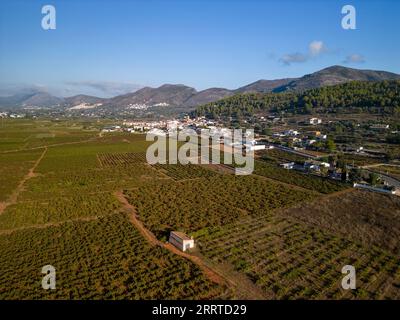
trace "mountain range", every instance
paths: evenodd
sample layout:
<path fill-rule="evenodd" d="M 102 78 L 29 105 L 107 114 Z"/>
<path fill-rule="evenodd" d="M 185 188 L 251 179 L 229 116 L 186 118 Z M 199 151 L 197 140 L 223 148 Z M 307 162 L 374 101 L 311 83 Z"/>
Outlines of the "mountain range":
<path fill-rule="evenodd" d="M 8 97 L 0 97 L 0 107 L 27 107 L 31 106 L 44 107 L 55 107 L 72 108 L 81 105 L 89 105 L 102 106 L 102 108 L 129 109 L 141 109 L 154 108 L 158 110 L 165 108 L 177 108 L 180 110 L 191 110 L 197 106 L 218 100 L 236 94 L 252 92 L 268 93 L 272 92 L 276 93 L 288 91 L 301 91 L 314 88 L 339 84 L 351 81 L 369 81 L 400 80 L 400 75 L 384 71 L 363 70 L 348 68 L 341 66 L 332 66 L 302 77 L 271 80 L 259 80 L 255 82 L 233 90 L 222 88 L 210 88 L 205 90 L 199 91 L 191 87 L 179 84 L 165 84 L 157 88 L 145 87 L 134 92 L 109 98 L 101 98 L 85 95 L 77 95 L 72 97 L 62 98 L 53 96 L 45 92 L 38 92 L 27 94 L 18 94 Z"/>

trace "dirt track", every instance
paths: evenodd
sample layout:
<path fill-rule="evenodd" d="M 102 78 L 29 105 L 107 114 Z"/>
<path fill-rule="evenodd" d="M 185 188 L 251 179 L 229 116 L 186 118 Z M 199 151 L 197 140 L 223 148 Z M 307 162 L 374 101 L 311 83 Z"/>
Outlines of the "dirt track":
<path fill-rule="evenodd" d="M 198 257 L 187 254 L 181 251 L 169 244 L 164 243 L 160 241 L 155 237 L 153 233 L 146 229 L 141 221 L 137 218 L 137 214 L 135 208 L 128 202 L 124 196 L 122 191 L 118 191 L 114 193 L 116 197 L 120 202 L 123 206 L 123 208 L 129 215 L 130 220 L 132 223 L 149 243 L 154 246 L 159 246 L 164 248 L 174 253 L 190 260 L 199 266 L 206 275 L 213 281 L 217 283 L 221 284 L 225 281 L 221 277 L 206 266 L 204 264 Z"/>
<path fill-rule="evenodd" d="M 175 254 L 187 259 L 196 264 L 211 281 L 222 285 L 226 285 L 235 290 L 240 299 L 266 299 L 266 297 L 262 290 L 256 286 L 248 279 L 241 276 L 232 270 L 225 272 L 225 268 L 213 266 L 208 262 L 199 254 L 193 255 L 181 251 L 169 243 L 163 243 L 156 238 L 153 233 L 146 229 L 142 222 L 138 219 L 135 207 L 129 204 L 122 191 L 116 191 L 114 194 L 118 200 L 122 205 L 123 209 L 127 212 L 132 223 L 149 243 L 154 246 L 159 246 Z"/>

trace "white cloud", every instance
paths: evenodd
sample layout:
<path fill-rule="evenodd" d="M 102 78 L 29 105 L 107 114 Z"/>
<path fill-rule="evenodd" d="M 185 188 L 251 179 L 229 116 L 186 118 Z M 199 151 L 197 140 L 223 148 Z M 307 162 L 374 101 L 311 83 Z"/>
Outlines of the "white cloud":
<path fill-rule="evenodd" d="M 364 63 L 366 61 L 363 55 L 357 54 L 352 54 L 348 56 L 347 56 L 343 62 L 344 63 L 348 64 L 355 63 Z"/>
<path fill-rule="evenodd" d="M 302 63 L 307 61 L 308 59 L 309 58 L 305 55 L 300 53 L 295 53 L 291 54 L 287 54 L 283 56 L 280 60 L 282 62 L 286 65 L 290 65 L 292 63 Z"/>
<path fill-rule="evenodd" d="M 143 87 L 139 85 L 131 83 L 111 82 L 105 81 L 71 81 L 65 83 L 68 85 L 74 87 L 74 91 L 78 90 L 83 91 L 90 89 L 95 90 L 94 92 L 102 96 L 109 97 L 128 93 L 136 91 Z M 71 91 L 71 88 L 66 88 Z"/>
<path fill-rule="evenodd" d="M 319 41 L 315 40 L 310 43 L 308 47 L 308 52 L 306 53 L 301 53 L 299 52 L 288 54 L 283 55 L 279 60 L 280 61 L 285 65 L 289 65 L 293 63 L 303 63 L 311 59 L 311 58 L 315 58 L 327 52 L 328 52 L 328 50 L 325 44 L 321 41 Z"/>
<path fill-rule="evenodd" d="M 322 41 L 314 41 L 309 44 L 309 51 L 310 55 L 314 57 L 326 52 L 327 52 L 327 49 L 325 45 Z"/>
<path fill-rule="evenodd" d="M 41 93 L 48 92 L 48 88 L 46 86 L 38 84 L 29 84 L 19 83 L 21 84 L 13 83 L 1 83 L 0 86 L 0 96 L 11 96 L 17 94 L 29 95 L 30 94 Z"/>

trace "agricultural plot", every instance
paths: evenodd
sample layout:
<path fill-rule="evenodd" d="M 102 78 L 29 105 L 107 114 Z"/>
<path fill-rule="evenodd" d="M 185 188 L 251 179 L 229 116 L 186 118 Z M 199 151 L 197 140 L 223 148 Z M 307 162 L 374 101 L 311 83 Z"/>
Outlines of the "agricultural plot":
<path fill-rule="evenodd" d="M 261 151 L 259 156 L 263 159 L 271 160 L 279 164 L 279 163 L 290 162 L 304 162 L 307 158 L 291 153 L 280 150 L 276 148 L 268 150 Z"/>
<path fill-rule="evenodd" d="M 303 174 L 292 170 L 288 170 L 281 168 L 269 163 L 261 161 L 255 161 L 255 168 L 254 173 L 258 175 L 264 176 L 268 178 L 274 179 L 282 182 L 294 185 L 311 190 L 322 193 L 330 193 L 335 192 L 349 188 L 349 185 L 339 182 L 335 181 L 325 178 L 314 176 L 307 174 Z"/>
<path fill-rule="evenodd" d="M 305 203 L 301 203 L 291 208 L 280 210 L 276 213 L 284 217 L 292 217 L 308 225 L 317 227 L 333 234 L 341 236 L 363 244 L 366 246 L 376 246 L 400 256 L 400 197 L 351 189 L 336 195 L 321 198 L 316 201 Z"/>
<path fill-rule="evenodd" d="M 0 153 L 0 202 L 6 200 L 10 195 L 17 187 L 19 183 L 28 172 L 35 162 L 40 156 L 43 151 L 42 149 L 37 149 L 39 150 L 24 151 L 5 153 Z"/>
<path fill-rule="evenodd" d="M 212 171 L 200 165 L 189 164 L 185 165 L 179 164 L 157 164 L 152 167 L 172 178 L 175 180 L 181 180 L 201 178 L 209 178 L 214 177 L 218 175 L 215 171 Z"/>
<path fill-rule="evenodd" d="M 0 151 L 27 149 L 45 146 L 62 144 L 67 143 L 75 143 L 89 140 L 95 138 L 97 134 L 97 130 L 93 129 L 87 130 L 80 126 L 66 122 L 61 123 L 49 121 L 37 121 L 33 122 L 29 120 L 3 120 L 4 123 L 0 126 Z"/>
<path fill-rule="evenodd" d="M 275 209 L 289 206 L 298 202 L 310 200 L 316 197 L 315 193 L 293 189 L 284 185 L 266 180 L 260 177 L 250 176 L 219 175 L 212 178 L 166 183 L 153 186 L 147 186 L 125 192 L 131 204 L 136 207 L 141 220 L 158 238 L 165 238 L 169 231 L 180 229 L 189 233 L 200 229 L 209 226 L 226 224 L 248 215 L 259 216 L 267 216 Z"/>
<path fill-rule="evenodd" d="M 141 164 L 146 163 L 146 157 L 145 153 L 118 153 L 116 154 L 100 154 L 99 153 L 98 158 L 102 167 L 123 166 L 121 165 Z"/>
<path fill-rule="evenodd" d="M 35 128 L 37 127 L 31 121 L 27 121 L 19 120 L 21 121 L 16 121 L 5 119 L 0 119 L 0 152 L 18 150 L 22 148 L 26 145 L 27 141 L 32 134 L 36 133 Z"/>
<path fill-rule="evenodd" d="M 346 161 L 347 163 L 358 166 L 362 166 L 376 164 L 381 163 L 385 161 L 385 159 L 380 157 L 375 157 L 375 158 L 367 156 L 356 154 L 344 154 L 343 156 L 342 154 L 342 159 Z"/>
<path fill-rule="evenodd" d="M 125 167 L 115 167 L 99 169 L 88 169 L 84 171 L 66 170 L 44 174 L 30 180 L 26 185 L 26 191 L 20 195 L 21 200 L 49 199 L 56 196 L 65 197 L 72 196 L 76 194 L 86 194 L 110 192 L 121 189 L 132 188 L 138 187 L 144 185 L 152 185 L 165 178 L 150 167 L 148 166 L 130 165 Z"/>
<path fill-rule="evenodd" d="M 100 192 L 112 192 L 116 190 L 127 188 L 132 188 L 147 184 L 154 184 L 161 179 L 165 179 L 164 176 L 142 161 L 144 153 L 135 151 L 143 151 L 143 145 L 130 144 L 122 141 L 124 138 L 120 136 L 113 142 L 108 141 L 103 143 L 97 141 L 72 145 L 66 145 L 48 148 L 48 151 L 36 169 L 38 175 L 27 182 L 25 190 L 21 195 L 21 200 L 27 200 L 48 199 L 56 196 L 69 197 L 76 195 L 89 194 Z M 117 165 L 114 160 L 123 155 L 125 157 L 129 156 L 129 161 L 123 165 Z M 116 153 L 115 150 L 124 151 L 132 150 L 135 152 Z M 105 162 L 110 161 L 108 166 Z"/>
<path fill-rule="evenodd" d="M 400 180 L 400 166 L 395 166 L 384 165 L 372 168 L 371 169 L 371 170 L 376 172 L 388 175 Z"/>
<path fill-rule="evenodd" d="M 150 246 L 123 214 L 115 214 L 92 221 L 78 221 L 66 223 L 60 226 L 41 229 L 32 228 L 6 235 L 0 235 L 0 299 L 195 299 L 209 299 L 227 297 L 225 288 L 210 282 L 194 264 L 161 248 Z M 42 277 L 41 268 L 49 263 L 56 268 L 56 290 L 43 290 L 41 286 Z"/>
<path fill-rule="evenodd" d="M 104 193 L 89 195 L 81 195 L 77 194 L 69 197 L 55 197 L 43 200 L 24 201 L 8 207 L 0 217 L 0 232 L 5 230 L 40 225 L 54 224 L 78 218 L 102 216 L 108 214 L 114 213 L 119 208 L 119 204 L 111 194 Z"/>
<path fill-rule="evenodd" d="M 230 262 L 236 270 L 245 274 L 258 286 L 263 289 L 268 298 L 276 299 L 400 299 L 400 258 L 376 247 L 365 246 L 348 240 L 325 233 L 316 228 L 310 227 L 291 219 L 273 216 L 261 217 L 247 217 L 229 225 L 212 227 L 201 230 L 194 234 L 201 252 L 210 259 L 217 263 Z M 343 277 L 341 270 L 344 265 L 353 265 L 357 271 L 357 290 L 342 290 L 341 281 Z"/>
<path fill-rule="evenodd" d="M 241 176 L 219 173 L 200 165 L 148 165 L 144 156 L 149 144 L 142 135 L 119 133 L 97 135 L 101 124 L 21 120 L 0 126 L 0 203 L 13 192 L 44 150 L 39 146 L 48 145 L 47 150 L 31 177 L 20 189 L 16 203 L 10 204 L 0 216 L 0 299 L 208 299 L 231 298 L 233 292 L 210 281 L 195 264 L 162 248 L 150 245 L 121 211 L 121 205 L 113 195 L 116 190 L 123 190 L 130 203 L 135 205 L 140 221 L 160 239 L 165 240 L 170 230 L 180 230 L 195 236 L 197 245 L 202 255 L 216 263 L 228 262 L 239 272 L 244 274 L 270 298 L 344 298 L 371 299 L 400 298 L 399 224 L 400 204 L 395 197 L 344 190 L 349 186 L 336 182 L 279 168 L 271 160 L 278 162 L 288 155 L 274 153 L 269 161 L 256 161 L 255 176 Z M 346 264 L 356 265 L 359 288 L 346 294 L 340 287 L 341 267 Z M 57 291 L 46 291 L 41 288 L 41 268 L 48 264 L 55 265 L 57 272 Z M 323 196 L 319 193 L 332 193 L 343 190 L 338 194 Z M 17 152 L 9 150 L 25 149 Z"/>

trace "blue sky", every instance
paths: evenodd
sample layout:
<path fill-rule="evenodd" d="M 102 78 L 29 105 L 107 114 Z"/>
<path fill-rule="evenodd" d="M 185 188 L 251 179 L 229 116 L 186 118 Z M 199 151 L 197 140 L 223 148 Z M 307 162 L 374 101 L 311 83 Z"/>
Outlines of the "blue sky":
<path fill-rule="evenodd" d="M 400 2 L 395 0 L 380 1 L 376 0 L 345 1 L 333 0 L 282 1 L 240 0 L 120 0 L 113 1 L 99 0 L 44 0 L 2 0 L 0 4 L 0 94 L 4 95 L 23 88 L 36 87 L 48 90 L 52 93 L 65 96 L 80 92 L 108 96 L 133 90 L 139 86 L 158 86 L 164 83 L 180 83 L 192 86 L 199 90 L 211 87 L 224 87 L 233 89 L 257 80 L 300 76 L 336 64 L 365 69 L 377 69 L 400 73 Z M 341 26 L 341 8 L 348 3 L 357 9 L 357 30 L 344 30 Z M 41 27 L 42 14 L 41 7 L 50 3 L 56 7 L 57 29 L 44 31 Z"/>

